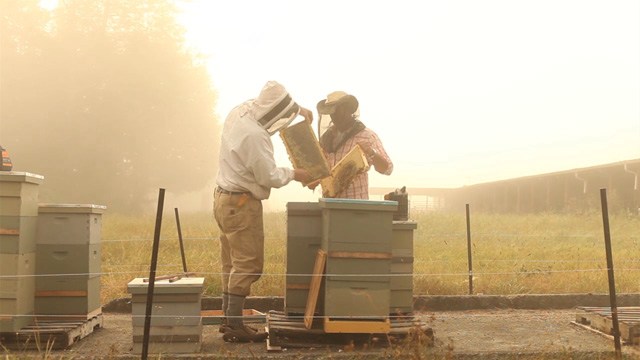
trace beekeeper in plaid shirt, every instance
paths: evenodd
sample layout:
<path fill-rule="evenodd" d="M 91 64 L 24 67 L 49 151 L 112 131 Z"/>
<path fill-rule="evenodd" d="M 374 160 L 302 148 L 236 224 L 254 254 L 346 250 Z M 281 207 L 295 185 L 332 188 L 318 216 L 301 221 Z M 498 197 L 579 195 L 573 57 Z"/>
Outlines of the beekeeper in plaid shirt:
<path fill-rule="evenodd" d="M 380 139 L 375 132 L 365 126 L 358 118 L 357 112 L 359 105 L 358 101 L 354 96 L 342 91 L 337 91 L 331 93 L 317 104 L 317 108 L 320 118 L 324 115 L 329 115 L 332 123 L 320 138 L 320 143 L 331 169 L 355 147 L 359 144 L 366 155 L 370 164 L 378 172 L 385 175 L 390 175 L 393 170 L 393 164 L 386 152 Z M 358 175 L 347 189 L 338 195 L 337 198 L 360 199 L 369 199 L 368 173 L 364 172 Z"/>

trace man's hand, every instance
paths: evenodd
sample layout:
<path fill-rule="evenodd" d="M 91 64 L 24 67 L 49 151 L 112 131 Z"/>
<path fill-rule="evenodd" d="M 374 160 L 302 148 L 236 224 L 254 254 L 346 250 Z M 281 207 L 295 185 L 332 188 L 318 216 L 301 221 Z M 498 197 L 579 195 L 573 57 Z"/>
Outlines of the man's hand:
<path fill-rule="evenodd" d="M 382 156 L 378 154 L 378 153 L 369 143 L 365 142 L 358 142 L 358 144 L 362 149 L 365 154 L 368 158 L 369 164 L 373 166 L 376 171 L 383 174 L 388 170 L 389 164 L 386 159 Z"/>
<path fill-rule="evenodd" d="M 308 188 L 312 190 L 316 190 L 314 189 L 320 184 L 320 180 L 316 180 L 318 181 L 315 181 L 307 185 Z"/>
<path fill-rule="evenodd" d="M 309 181 L 310 175 L 308 171 L 303 169 L 294 169 L 294 180 L 302 183 Z"/>
<path fill-rule="evenodd" d="M 304 117 L 309 123 L 312 123 L 313 121 L 313 112 L 303 107 L 300 107 L 300 110 L 299 115 Z"/>
<path fill-rule="evenodd" d="M 358 142 L 358 144 L 362 149 L 365 154 L 370 157 L 374 155 L 375 153 L 375 152 L 371 145 L 367 142 Z"/>

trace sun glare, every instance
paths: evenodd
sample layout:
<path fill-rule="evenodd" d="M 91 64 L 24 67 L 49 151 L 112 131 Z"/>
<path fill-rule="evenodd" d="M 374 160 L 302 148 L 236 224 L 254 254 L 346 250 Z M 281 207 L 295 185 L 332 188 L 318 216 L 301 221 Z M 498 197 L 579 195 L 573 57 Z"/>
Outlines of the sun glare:
<path fill-rule="evenodd" d="M 51 10 L 55 9 L 58 5 L 58 0 L 41 0 L 40 2 L 40 6 L 45 9 L 47 10 Z"/>

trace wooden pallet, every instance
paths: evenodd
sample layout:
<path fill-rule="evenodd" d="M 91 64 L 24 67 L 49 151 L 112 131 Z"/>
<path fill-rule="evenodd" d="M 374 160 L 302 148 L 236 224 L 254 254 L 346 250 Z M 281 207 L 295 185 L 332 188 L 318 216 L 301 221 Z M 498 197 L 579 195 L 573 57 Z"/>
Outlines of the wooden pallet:
<path fill-rule="evenodd" d="M 222 324 L 222 320 L 224 317 L 222 310 L 201 310 L 202 321 L 202 325 L 218 325 Z M 266 314 L 262 312 L 258 311 L 254 309 L 243 309 L 243 323 L 264 323 L 266 320 Z"/>
<path fill-rule="evenodd" d="M 610 307 L 578 307 L 578 312 L 576 315 L 576 323 L 582 325 L 588 326 L 597 331 L 607 335 L 613 335 L 613 321 Z M 617 309 L 618 315 L 618 320 L 621 339 L 624 344 L 631 344 L 636 345 L 640 344 L 640 307 L 620 307 Z"/>
<path fill-rule="evenodd" d="M 58 319 L 42 320 L 37 320 L 37 324 L 26 327 L 16 332 L 0 333 L 0 345 L 10 349 L 17 349 L 21 350 L 34 349 L 62 349 L 69 348 L 77 342 L 94 332 L 98 328 L 103 327 L 103 317 L 101 313 L 86 320 L 62 320 Z"/>
<path fill-rule="evenodd" d="M 267 343 L 267 350 L 272 351 L 278 351 L 285 347 L 324 347 L 334 345 L 345 345 L 370 342 L 374 339 L 385 339 L 380 343 L 383 345 L 389 342 L 389 337 L 400 338 L 404 337 L 413 331 L 418 331 L 423 333 L 433 341 L 433 332 L 424 322 L 418 321 L 412 316 L 391 317 L 390 322 L 390 331 L 386 333 L 371 334 L 355 333 L 346 334 L 342 333 L 327 333 L 324 328 L 324 323 L 320 321 L 314 322 L 312 327 L 309 330 L 305 325 L 304 317 L 300 316 L 294 317 L 288 317 L 284 312 L 274 311 L 270 311 L 267 315 L 266 331 L 270 334 Z"/>

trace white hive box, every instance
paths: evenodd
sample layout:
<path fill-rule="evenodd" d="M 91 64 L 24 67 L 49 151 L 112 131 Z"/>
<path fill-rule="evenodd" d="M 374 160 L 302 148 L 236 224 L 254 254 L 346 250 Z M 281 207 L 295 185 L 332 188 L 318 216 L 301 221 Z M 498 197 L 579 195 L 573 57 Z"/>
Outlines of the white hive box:
<path fill-rule="evenodd" d="M 14 332 L 33 323 L 35 277 L 34 279 L 35 259 L 35 253 L 29 253 L 27 254 L 0 254 L 0 332 Z"/>
<path fill-rule="evenodd" d="M 154 291 L 150 333 L 149 353 L 191 353 L 198 352 L 200 348 L 202 335 L 201 302 L 204 278 L 195 277 L 193 278 L 183 278 L 173 282 L 166 280 L 157 280 L 154 285 Z M 128 283 L 127 290 L 132 296 L 133 353 L 140 354 L 142 350 L 148 286 L 148 282 L 144 282 L 144 278 L 137 278 Z"/>
<path fill-rule="evenodd" d="M 390 285 L 391 290 L 390 313 L 393 315 L 413 313 L 413 264 L 414 260 L 413 243 L 414 230 L 417 229 L 417 222 L 413 221 L 393 221 L 392 259 Z"/>
<path fill-rule="evenodd" d="M 0 332 L 13 332 L 33 323 L 35 280 L 35 240 L 39 186 L 44 180 L 43 176 L 26 172 L 8 171 L 0 171 Z"/>
<path fill-rule="evenodd" d="M 38 205 L 38 219 L 37 244 L 74 245 L 84 245 L 101 243 L 102 215 L 106 210 L 106 206 L 91 204 L 50 204 L 44 203 Z"/>
<path fill-rule="evenodd" d="M 44 180 L 43 176 L 26 172 L 2 171 L 0 174 L 0 215 L 5 216 L 38 216 L 38 187 Z"/>
<path fill-rule="evenodd" d="M 38 275 L 49 275 L 36 278 L 35 309 L 37 315 L 88 318 L 100 313 L 101 231 L 102 223 L 102 215 L 106 209 L 106 206 L 90 204 L 60 204 L 39 204 L 36 238 L 36 271 Z"/>

